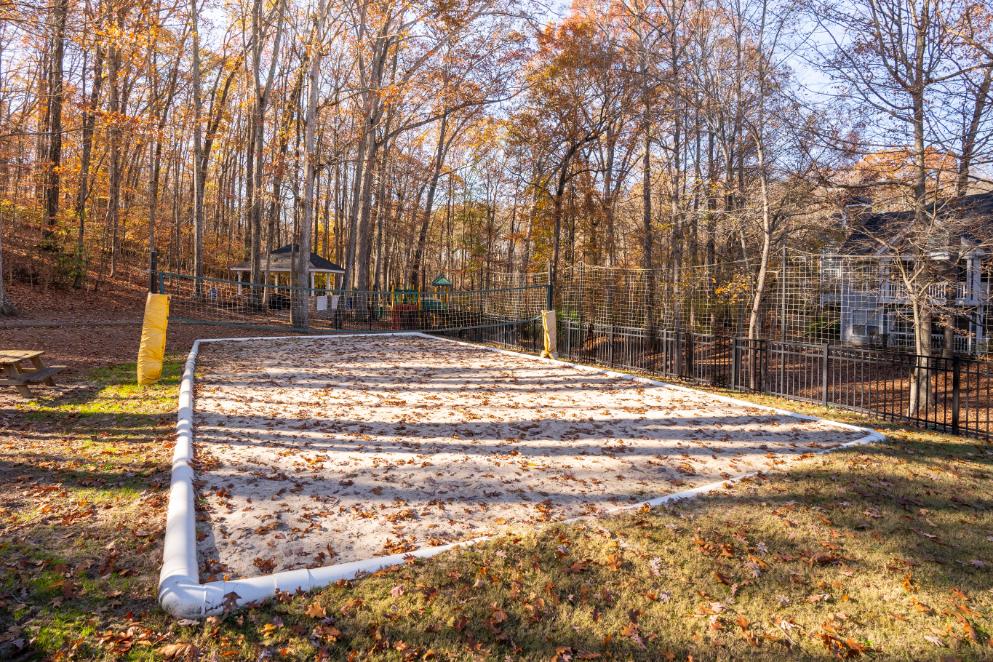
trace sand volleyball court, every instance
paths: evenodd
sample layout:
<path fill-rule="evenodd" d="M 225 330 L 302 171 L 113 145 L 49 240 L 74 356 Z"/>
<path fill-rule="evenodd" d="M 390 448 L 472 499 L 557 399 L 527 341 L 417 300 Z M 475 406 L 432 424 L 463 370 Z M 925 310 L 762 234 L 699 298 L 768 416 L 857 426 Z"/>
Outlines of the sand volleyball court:
<path fill-rule="evenodd" d="M 449 543 L 583 515 L 601 515 L 619 507 L 753 471 L 781 468 L 805 455 L 858 439 L 866 433 L 827 422 L 800 419 L 699 391 L 640 382 L 607 373 L 430 337 L 380 335 L 251 340 L 204 344 L 197 360 L 194 421 L 198 500 L 198 551 L 202 579 L 251 576 L 289 569 L 325 566 Z"/>

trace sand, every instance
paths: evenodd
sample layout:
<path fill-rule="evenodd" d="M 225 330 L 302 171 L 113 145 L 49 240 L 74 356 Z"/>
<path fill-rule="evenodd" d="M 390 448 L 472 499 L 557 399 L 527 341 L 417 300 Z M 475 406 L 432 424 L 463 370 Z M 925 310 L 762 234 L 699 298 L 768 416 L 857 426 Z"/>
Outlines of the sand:
<path fill-rule="evenodd" d="M 313 339 L 274 339 L 204 344 L 198 361 L 195 407 L 195 447 L 198 459 L 198 548 L 203 578 L 243 577 L 296 568 L 321 566 L 411 550 L 582 515 L 599 515 L 621 506 L 756 470 L 783 468 L 807 453 L 828 449 L 861 436 L 859 432 L 776 414 L 761 408 L 724 402 L 705 392 L 658 386 L 442 340 L 419 337 L 369 336 Z"/>

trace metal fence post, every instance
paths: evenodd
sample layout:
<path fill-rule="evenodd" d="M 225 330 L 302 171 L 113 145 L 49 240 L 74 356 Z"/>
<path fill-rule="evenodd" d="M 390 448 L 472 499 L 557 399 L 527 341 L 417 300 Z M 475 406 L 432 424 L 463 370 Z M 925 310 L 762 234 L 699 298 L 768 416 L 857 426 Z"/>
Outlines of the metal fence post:
<path fill-rule="evenodd" d="M 161 293 L 158 287 L 159 283 L 157 264 L 157 251 L 153 249 L 150 253 L 150 263 L 149 291 L 154 294 L 157 293 Z"/>
<path fill-rule="evenodd" d="M 613 366 L 614 364 L 614 326 L 611 324 L 608 328 L 608 365 Z"/>
<path fill-rule="evenodd" d="M 954 355 L 952 361 L 952 408 L 951 433 L 958 435 L 960 432 L 960 407 L 961 375 L 961 359 L 959 355 Z"/>
<path fill-rule="evenodd" d="M 731 337 L 731 368 L 730 385 L 732 390 L 736 390 L 738 385 L 738 375 L 740 367 L 739 340 L 737 337 Z"/>
<path fill-rule="evenodd" d="M 686 379 L 693 379 L 694 364 L 696 361 L 696 345 L 695 334 L 691 331 L 686 331 Z"/>
<path fill-rule="evenodd" d="M 824 406 L 828 406 L 829 400 L 830 370 L 830 344 L 824 343 L 822 350 L 822 402 Z"/>
<path fill-rule="evenodd" d="M 760 392 L 766 392 L 766 384 L 768 380 L 768 366 L 771 343 L 766 338 L 759 341 L 758 385 L 756 390 Z"/>

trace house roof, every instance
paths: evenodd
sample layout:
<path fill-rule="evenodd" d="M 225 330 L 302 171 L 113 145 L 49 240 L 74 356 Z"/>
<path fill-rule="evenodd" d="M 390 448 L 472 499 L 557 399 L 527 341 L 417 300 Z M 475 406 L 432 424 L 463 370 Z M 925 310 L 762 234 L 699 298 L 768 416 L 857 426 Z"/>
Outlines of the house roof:
<path fill-rule="evenodd" d="M 943 242 L 945 246 L 957 240 L 963 244 L 974 246 L 989 240 L 993 233 L 993 191 L 935 202 L 927 211 L 955 223 L 944 237 L 935 237 L 936 242 Z M 847 253 L 870 253 L 880 249 L 873 237 L 896 238 L 908 230 L 915 219 L 913 210 L 879 212 L 856 212 L 852 222 L 851 232 L 840 248 Z"/>
<path fill-rule="evenodd" d="M 273 250 L 269 255 L 269 272 L 289 272 L 293 270 L 293 259 L 298 250 L 298 244 L 289 244 Z M 338 265 L 312 252 L 310 256 L 308 272 L 319 273 L 344 273 L 344 269 Z M 250 271 L 250 262 L 246 261 L 230 266 L 230 271 Z M 263 262 L 263 269 L 266 267 Z"/>

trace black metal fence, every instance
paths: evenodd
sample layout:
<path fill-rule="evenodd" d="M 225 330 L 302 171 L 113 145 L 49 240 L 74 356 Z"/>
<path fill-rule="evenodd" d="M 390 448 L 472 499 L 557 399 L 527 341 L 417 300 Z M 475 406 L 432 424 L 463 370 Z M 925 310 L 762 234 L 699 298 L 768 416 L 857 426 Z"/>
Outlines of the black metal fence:
<path fill-rule="evenodd" d="M 993 362 L 963 357 L 923 356 L 900 352 L 846 347 L 836 345 L 767 340 L 751 340 L 736 337 L 630 327 L 583 324 L 576 320 L 564 319 L 558 321 L 557 344 L 560 358 L 635 370 L 666 377 L 674 377 L 737 390 L 758 392 L 865 412 L 881 418 L 993 441 Z"/>

